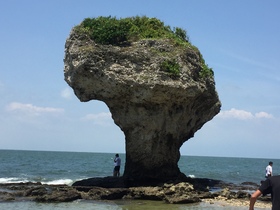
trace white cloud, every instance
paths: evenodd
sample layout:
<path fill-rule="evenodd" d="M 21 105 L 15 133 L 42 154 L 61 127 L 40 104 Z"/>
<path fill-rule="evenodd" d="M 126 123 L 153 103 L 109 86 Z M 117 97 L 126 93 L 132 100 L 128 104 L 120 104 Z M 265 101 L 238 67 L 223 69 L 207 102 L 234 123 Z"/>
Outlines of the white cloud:
<path fill-rule="evenodd" d="M 269 114 L 265 112 L 258 112 L 260 113 L 256 113 L 255 116 L 255 117 L 260 118 L 273 118 L 273 115 Z"/>
<path fill-rule="evenodd" d="M 63 89 L 61 92 L 61 97 L 65 98 L 66 99 L 71 99 L 73 97 L 73 93 L 71 89 L 67 87 L 68 88 Z"/>
<path fill-rule="evenodd" d="M 233 118 L 241 120 L 249 120 L 259 118 L 273 118 L 273 115 L 269 114 L 265 112 L 259 112 L 254 114 L 250 112 L 243 110 L 238 110 L 234 108 L 232 108 L 232 109 L 224 111 L 221 111 L 218 115 L 218 117 L 225 118 Z"/>
<path fill-rule="evenodd" d="M 28 113 L 32 114 L 37 115 L 44 113 L 60 113 L 64 112 L 64 110 L 60 108 L 45 107 L 41 107 L 35 106 L 31 104 L 26 104 L 15 102 L 11 102 L 13 103 L 8 104 L 6 108 L 7 108 L 7 110 L 12 112 L 16 111 L 25 112 L 23 113 Z"/>
<path fill-rule="evenodd" d="M 111 124 L 112 119 L 111 114 L 110 112 L 104 113 L 106 112 L 100 112 L 102 113 L 94 114 L 89 114 L 82 118 L 83 121 L 92 121 L 96 124 L 103 125 L 107 125 Z"/>

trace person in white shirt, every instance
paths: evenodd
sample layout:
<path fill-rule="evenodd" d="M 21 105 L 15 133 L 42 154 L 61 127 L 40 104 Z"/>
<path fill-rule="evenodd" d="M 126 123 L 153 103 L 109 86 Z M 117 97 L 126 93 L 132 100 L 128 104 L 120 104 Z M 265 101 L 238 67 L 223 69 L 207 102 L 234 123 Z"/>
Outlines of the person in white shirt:
<path fill-rule="evenodd" d="M 119 177 L 120 175 L 120 171 L 121 161 L 121 157 L 120 159 L 119 154 L 116 154 L 115 157 L 114 161 L 115 167 L 114 166 L 113 176 L 115 176 Z"/>
<path fill-rule="evenodd" d="M 272 168 L 273 162 L 270 161 L 268 166 L 266 168 L 266 173 L 265 178 L 267 178 L 271 176 L 272 176 Z"/>

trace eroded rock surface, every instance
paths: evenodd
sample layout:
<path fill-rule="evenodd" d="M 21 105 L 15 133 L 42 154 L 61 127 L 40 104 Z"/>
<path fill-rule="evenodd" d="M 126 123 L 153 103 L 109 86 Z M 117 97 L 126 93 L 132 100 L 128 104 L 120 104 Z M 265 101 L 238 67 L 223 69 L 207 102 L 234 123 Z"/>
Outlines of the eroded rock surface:
<path fill-rule="evenodd" d="M 247 200 L 250 196 L 247 190 L 254 190 L 255 186 L 238 186 L 230 185 L 219 180 L 203 179 L 189 179 L 190 182 L 166 183 L 156 186 L 128 187 L 130 188 L 117 187 L 111 183 L 116 181 L 116 177 L 107 177 L 107 179 L 102 181 L 109 181 L 111 184 L 113 187 L 108 186 L 106 188 L 98 186 L 101 180 L 96 179 L 96 186 L 91 179 L 90 181 L 90 185 L 80 186 L 84 183 L 78 182 L 72 186 L 62 185 L 47 185 L 39 183 L 18 183 L 0 184 L 0 202 L 19 201 L 33 201 L 46 203 L 55 202 L 69 202 L 82 199 L 85 200 L 116 200 L 120 199 L 127 200 L 137 200 L 135 199 L 148 200 L 164 201 L 167 203 L 179 204 L 180 203 L 196 203 L 202 201 L 203 199 L 232 200 L 238 199 L 241 200 Z M 218 190 L 212 193 L 211 190 L 213 187 Z M 269 197 L 266 197 L 266 200 L 260 199 L 261 200 L 270 202 Z"/>
<path fill-rule="evenodd" d="M 86 35 L 81 35 L 73 29 L 65 45 L 65 67 L 64 72 L 65 80 L 73 89 L 77 97 L 83 102 L 94 100 L 99 100 L 105 102 L 111 112 L 115 124 L 119 126 L 125 135 L 126 155 L 126 162 L 124 176 L 127 180 L 136 181 L 158 180 L 163 181 L 176 179 L 182 175 L 177 164 L 180 157 L 179 150 L 183 143 L 192 137 L 197 130 L 219 113 L 221 104 L 216 91 L 213 77 L 203 77 L 200 73 L 203 68 L 203 59 L 199 51 L 194 47 L 187 47 L 177 46 L 171 41 L 167 39 L 151 40 L 142 40 L 122 46 L 102 45 L 96 43 Z M 173 75 L 168 72 L 162 71 L 161 66 L 165 60 L 172 60 L 180 65 L 180 75 Z"/>

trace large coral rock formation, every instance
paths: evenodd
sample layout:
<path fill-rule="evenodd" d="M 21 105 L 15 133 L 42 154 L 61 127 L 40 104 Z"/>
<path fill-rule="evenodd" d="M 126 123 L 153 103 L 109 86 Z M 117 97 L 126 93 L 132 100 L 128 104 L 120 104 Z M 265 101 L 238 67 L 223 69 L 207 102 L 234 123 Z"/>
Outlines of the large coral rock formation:
<path fill-rule="evenodd" d="M 126 155 L 126 162 L 124 176 L 127 180 L 141 181 L 154 180 L 165 181 L 178 178 L 181 174 L 177 164 L 180 157 L 180 148 L 184 142 L 193 137 L 194 133 L 215 116 L 220 110 L 221 105 L 215 89 L 214 77 L 202 75 L 204 60 L 197 48 L 190 46 L 183 47 L 177 45 L 169 39 L 141 40 L 122 46 L 102 45 L 96 43 L 86 35 L 82 35 L 73 29 L 65 45 L 65 67 L 64 72 L 66 81 L 73 89 L 77 97 L 83 102 L 94 100 L 99 100 L 105 102 L 111 112 L 115 124 L 119 126 L 125 135 Z M 178 63 L 180 67 L 180 74 L 176 75 L 162 70 L 162 63 L 167 60 Z"/>

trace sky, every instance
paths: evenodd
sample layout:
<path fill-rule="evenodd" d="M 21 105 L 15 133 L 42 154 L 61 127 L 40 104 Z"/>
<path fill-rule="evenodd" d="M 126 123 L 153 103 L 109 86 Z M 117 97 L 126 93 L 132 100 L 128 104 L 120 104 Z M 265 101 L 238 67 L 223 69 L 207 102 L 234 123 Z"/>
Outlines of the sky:
<path fill-rule="evenodd" d="M 71 29 L 88 17 L 109 16 L 124 18 L 138 15 L 158 18 L 171 28 L 180 27 L 187 31 L 191 43 L 199 49 L 209 67 L 214 68 L 216 87 L 222 105 L 221 112 L 208 122 L 190 139 L 180 148 L 181 155 L 264 158 L 280 159 L 280 86 L 280 12 L 280 1 L 276 0 L 265 1 L 261 0 L 177 0 L 173 1 L 165 0 L 78 0 L 45 0 L 1 0 L 0 5 L 0 149 L 62 151 L 93 152 L 125 153 L 125 137 L 119 127 L 114 124 L 106 104 L 100 101 L 80 102 L 71 89 L 64 80 L 64 46 Z"/>

